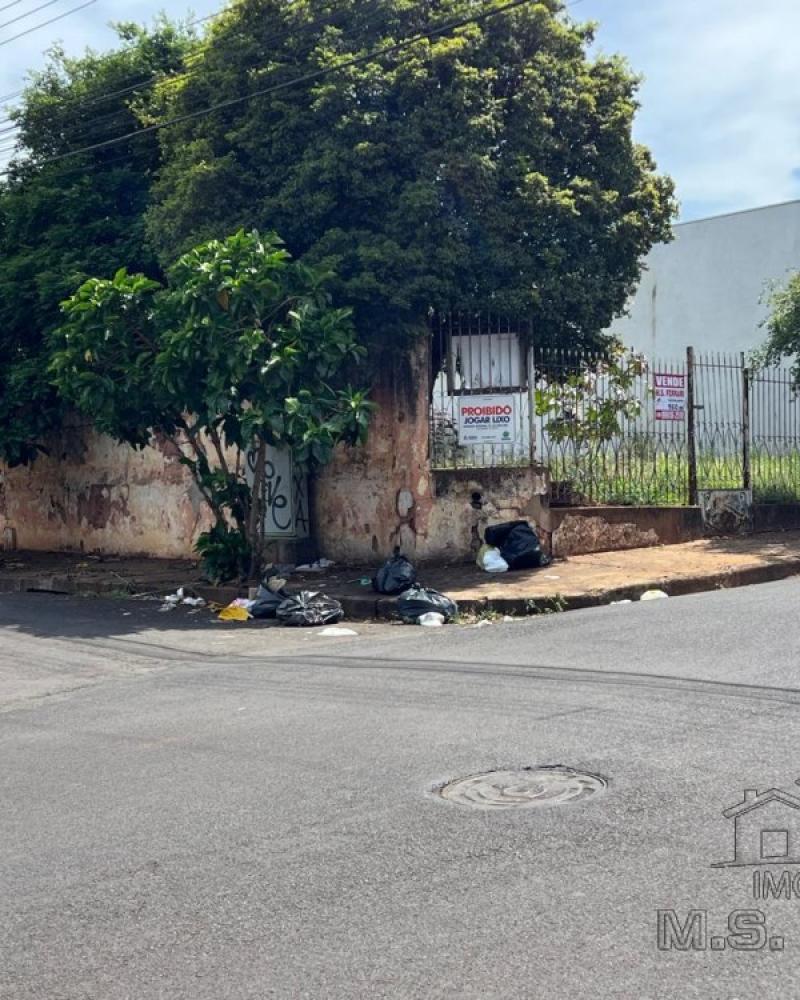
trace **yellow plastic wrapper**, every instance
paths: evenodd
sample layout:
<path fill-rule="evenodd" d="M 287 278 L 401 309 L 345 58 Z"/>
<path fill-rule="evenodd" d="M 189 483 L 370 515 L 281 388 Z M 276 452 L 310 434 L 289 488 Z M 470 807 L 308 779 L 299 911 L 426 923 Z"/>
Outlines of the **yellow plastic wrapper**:
<path fill-rule="evenodd" d="M 247 621 L 252 617 L 246 608 L 232 604 L 222 609 L 218 616 L 219 620 L 224 621 Z"/>

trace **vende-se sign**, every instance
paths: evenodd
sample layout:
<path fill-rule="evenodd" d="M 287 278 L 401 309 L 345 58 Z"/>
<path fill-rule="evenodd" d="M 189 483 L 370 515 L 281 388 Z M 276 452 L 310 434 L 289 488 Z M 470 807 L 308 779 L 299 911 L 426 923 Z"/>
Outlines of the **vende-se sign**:
<path fill-rule="evenodd" d="M 667 421 L 682 421 L 686 419 L 686 378 L 684 374 L 654 373 L 655 416 L 656 420 Z"/>
<path fill-rule="evenodd" d="M 516 397 L 506 395 L 460 397 L 458 405 L 458 439 L 460 445 L 479 444 L 500 444 L 513 442 L 515 436 L 516 418 Z"/>

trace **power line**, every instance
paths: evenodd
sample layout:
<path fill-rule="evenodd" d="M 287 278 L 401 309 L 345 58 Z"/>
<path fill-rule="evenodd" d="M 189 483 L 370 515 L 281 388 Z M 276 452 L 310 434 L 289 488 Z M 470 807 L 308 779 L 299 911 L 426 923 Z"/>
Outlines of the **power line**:
<path fill-rule="evenodd" d="M 101 102 L 105 100 L 131 92 L 144 84 L 153 84 L 164 78 L 163 74 L 158 74 L 109 94 L 83 99 L 75 102 L 76 106 Z M 187 27 L 191 27 L 195 25 L 208 21 L 220 16 L 231 8 L 226 7 L 221 10 L 201 18 L 193 19 L 187 22 Z M 24 88 L 0 98 L 0 103 L 22 95 L 26 92 Z M 0 119 L 0 125 L 12 120 L 10 117 Z M 197 56 L 207 47 L 202 45 L 198 50 Z M 192 58 L 196 57 L 194 53 L 190 57 Z"/>
<path fill-rule="evenodd" d="M 51 24 L 61 20 L 97 2 L 97 0 L 86 0 L 86 2 L 50 19 L 40 23 L 7 39 L 0 41 L 0 46 L 4 46 L 43 28 Z"/>
<path fill-rule="evenodd" d="M 35 8 L 22 14 L 18 15 L 6 22 L 0 24 L 0 29 L 4 28 L 19 21 L 31 16 L 36 13 L 61 1 L 59 0 L 46 0 L 46 2 Z"/>
<path fill-rule="evenodd" d="M 78 109 L 97 103 L 103 103 L 115 97 L 121 97 L 160 83 L 173 85 L 201 74 L 205 67 L 201 66 L 187 72 L 172 74 L 159 73 L 113 92 L 80 99 L 72 103 L 64 102 L 59 110 L 66 106 L 66 110 Z M 91 131 L 99 124 L 105 122 L 109 123 L 129 117 L 131 113 L 127 106 L 80 125 L 70 133 L 70 138 L 77 139 Z M 262 47 L 280 43 L 292 34 L 293 28 L 286 27 L 281 31 L 261 40 Z M 321 19 L 304 26 L 314 31 L 330 26 L 333 22 L 329 19 Z M 212 44 L 208 43 L 191 52 L 189 56 L 193 61 L 201 58 L 203 54 Z M 21 126 L 16 123 L 0 129 L 0 142 L 3 135 L 18 130 Z M 219 16 L 229 8 L 188 23 L 193 24 Z M 370 0 L 363 5 L 378 8 L 382 0 Z M 329 6 L 328 15 L 335 15 L 341 12 L 334 6 Z M 14 120 L 9 117 L 0 120 L 0 124 Z M 240 29 L 234 34 L 245 34 L 244 30 Z M 368 19 L 367 24 L 373 23 Z"/>
<path fill-rule="evenodd" d="M 12 2 L 6 4 L 0 7 L 0 12 L 4 11 L 18 5 L 23 0 L 12 0 Z"/>
<path fill-rule="evenodd" d="M 139 135 L 145 134 L 201 117 L 235 106 L 258 97 L 267 96 L 299 84 L 309 82 L 397 52 L 417 43 L 471 24 L 480 23 L 536 1 L 532 0 L 510 0 L 510 2 L 485 12 L 451 21 L 429 31 L 419 33 L 406 39 L 328 67 L 313 71 L 272 86 L 255 90 L 248 94 L 225 100 L 205 108 L 179 115 L 165 121 L 156 123 L 120 136 L 95 143 L 42 160 L 38 165 L 43 166 L 83 153 L 105 148 Z"/>
<path fill-rule="evenodd" d="M 159 73 L 142 79 L 115 91 L 86 98 L 63 102 L 62 107 L 67 109 L 84 107 L 99 103 L 156 85 L 161 82 L 176 83 L 183 79 L 189 79 L 203 72 L 203 66 L 193 70 L 170 75 Z M 202 55 L 212 46 L 209 42 L 199 46 L 187 55 L 185 63 L 193 63 L 202 58 Z M 283 41 L 294 30 L 286 27 L 283 31 L 262 40 L 263 46 Z M 227 7 L 212 14 L 187 22 L 187 28 L 218 17 L 232 8 Z M 313 29 L 327 26 L 331 21 L 319 20 L 308 25 Z M 110 117 L 118 117 L 125 112 L 116 111 L 112 114 L 96 120 L 106 120 Z M 0 125 L 13 121 L 12 116 L 0 119 Z M 365 6 L 377 6 L 381 0 L 370 0 Z M 329 13 L 333 14 L 338 13 L 334 6 L 329 6 Z M 16 124 L 0 132 L 9 131 L 20 126 Z M 239 29 L 233 34 L 246 34 L 245 29 Z"/>

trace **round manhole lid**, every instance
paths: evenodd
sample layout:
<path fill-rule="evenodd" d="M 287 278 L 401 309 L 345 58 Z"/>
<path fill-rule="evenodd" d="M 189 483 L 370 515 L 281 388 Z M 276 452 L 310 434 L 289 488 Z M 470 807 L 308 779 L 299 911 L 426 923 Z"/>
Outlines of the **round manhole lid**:
<path fill-rule="evenodd" d="M 577 770 L 561 765 L 531 767 L 512 770 L 500 770 L 477 774 L 450 782 L 440 789 L 440 797 L 460 805 L 491 810 L 529 808 L 563 805 L 596 796 L 604 791 L 609 783 L 601 776 Z"/>

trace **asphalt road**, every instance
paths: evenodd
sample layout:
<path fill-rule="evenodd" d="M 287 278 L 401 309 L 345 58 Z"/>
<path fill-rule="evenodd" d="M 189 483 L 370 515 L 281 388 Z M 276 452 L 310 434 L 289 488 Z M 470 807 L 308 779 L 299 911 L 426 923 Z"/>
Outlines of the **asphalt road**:
<path fill-rule="evenodd" d="M 743 790 L 776 787 L 799 794 L 800 579 L 755 588 L 558 615 L 476 629 L 358 626 L 358 637 L 330 639 L 308 632 L 208 624 L 205 616 L 161 615 L 153 606 L 30 595 L 0 598 L 0 996 L 5 1000 L 261 1000 L 265 998 L 450 998 L 789 1000 L 800 997 L 800 898 L 753 900 L 753 871 L 783 869 L 711 868 L 733 856 L 733 824 L 721 811 L 743 799 Z M 492 812 L 445 802 L 435 791 L 446 781 L 486 770 L 561 763 L 606 777 L 606 793 L 566 805 Z M 723 939 L 726 948 L 658 949 L 657 910 L 706 911 L 709 935 Z M 733 911 L 761 910 L 767 930 L 743 934 Z M 769 828 L 797 825 L 791 803 L 784 818 L 769 814 Z"/>

